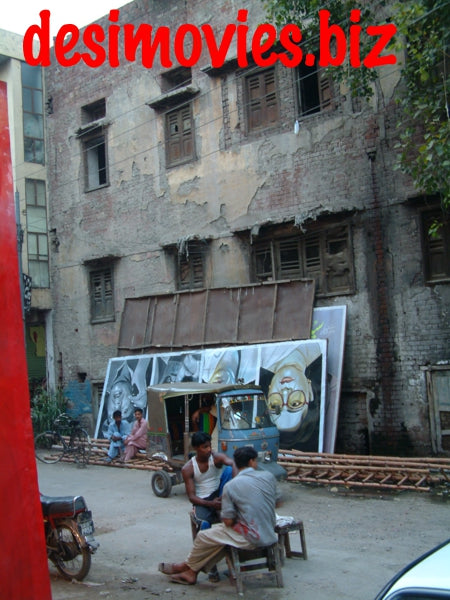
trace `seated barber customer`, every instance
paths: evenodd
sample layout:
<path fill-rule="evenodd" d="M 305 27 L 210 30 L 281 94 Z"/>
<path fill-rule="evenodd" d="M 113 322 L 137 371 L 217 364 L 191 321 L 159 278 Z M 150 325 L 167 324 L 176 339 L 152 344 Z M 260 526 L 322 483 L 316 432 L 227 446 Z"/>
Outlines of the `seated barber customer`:
<path fill-rule="evenodd" d="M 267 546 L 277 542 L 277 536 L 274 529 L 276 522 L 275 508 L 277 499 L 277 485 L 274 476 L 267 471 L 257 470 L 257 452 L 250 445 L 235 450 L 234 459 L 239 474 L 225 485 L 222 497 L 221 523 L 198 533 L 186 561 L 181 563 L 160 563 L 159 570 L 171 576 L 171 582 L 187 585 L 195 584 L 200 570 L 207 571 L 225 556 L 225 546 L 230 545 L 243 549 L 250 549 L 260 546 Z"/>

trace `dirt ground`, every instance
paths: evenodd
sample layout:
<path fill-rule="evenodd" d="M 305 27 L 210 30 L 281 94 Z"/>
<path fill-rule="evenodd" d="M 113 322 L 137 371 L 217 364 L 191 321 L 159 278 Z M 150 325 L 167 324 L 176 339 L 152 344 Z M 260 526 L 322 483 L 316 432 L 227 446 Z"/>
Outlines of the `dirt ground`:
<path fill-rule="evenodd" d="M 297 558 L 287 559 L 283 568 L 284 588 L 277 588 L 265 580 L 246 581 L 245 596 L 248 600 L 370 600 L 398 570 L 430 548 L 450 537 L 450 503 L 430 493 L 419 492 L 368 494 L 285 482 L 281 484 L 284 505 L 277 510 L 280 515 L 289 515 L 303 520 L 305 527 L 308 561 Z M 84 582 L 78 583 L 64 581 L 53 567 L 49 565 L 53 600 L 89 600 L 93 599 L 118 600 L 180 599 L 221 600 L 236 598 L 237 593 L 223 574 L 227 563 L 220 563 L 221 581 L 215 584 L 209 582 L 205 574 L 200 574 L 197 586 L 184 586 L 171 583 L 168 577 L 157 571 L 159 561 L 179 561 L 184 559 L 192 545 L 188 514 L 190 507 L 183 485 L 175 486 L 169 498 L 156 498 L 151 489 L 151 473 L 134 469 L 122 469 L 106 466 L 91 466 L 81 469 L 70 463 L 52 465 L 38 464 L 40 492 L 49 495 L 83 494 L 93 514 L 100 548 L 93 557 L 91 570 Z M 299 548 L 299 537 L 291 535 L 293 549 Z"/>

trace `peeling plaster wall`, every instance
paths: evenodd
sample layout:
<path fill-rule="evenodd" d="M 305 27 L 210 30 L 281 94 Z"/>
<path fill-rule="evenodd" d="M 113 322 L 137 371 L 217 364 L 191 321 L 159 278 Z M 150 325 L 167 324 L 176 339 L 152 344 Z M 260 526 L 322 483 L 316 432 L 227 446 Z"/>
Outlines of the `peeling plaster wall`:
<path fill-rule="evenodd" d="M 405 448 L 418 453 L 430 451 L 427 405 L 420 366 L 449 358 L 449 285 L 424 286 L 417 211 L 404 202 L 415 193 L 409 180 L 392 169 L 395 159 L 396 96 L 399 85 L 399 68 L 387 68 L 370 104 L 364 104 L 356 110 L 346 89 L 338 89 L 339 101 L 336 110 L 302 119 L 298 136 L 294 134 L 295 92 L 290 69 L 278 69 L 281 103 L 280 125 L 259 135 L 246 135 L 241 71 L 230 71 L 213 77 L 200 70 L 210 63 L 205 51 L 192 72 L 192 81 L 201 91 L 193 100 L 197 160 L 168 170 L 165 165 L 164 117 L 146 104 L 161 94 L 159 64 L 148 70 L 136 63 L 124 63 L 115 70 L 106 65 L 94 70 L 80 64 L 66 69 L 54 63 L 46 71 L 48 94 L 52 96 L 54 113 L 47 117 L 50 215 L 51 227 L 56 229 L 60 245 L 52 257 L 52 279 L 54 294 L 55 353 L 62 356 L 63 379 L 72 379 L 81 366 L 91 380 L 102 381 L 109 358 L 116 355 L 120 320 L 125 298 L 174 291 L 174 268 L 162 247 L 193 235 L 212 240 L 206 268 L 207 286 L 216 287 L 250 283 L 249 250 L 242 238 L 233 233 L 237 223 L 244 222 L 250 226 L 293 219 L 299 227 L 323 214 L 348 212 L 351 216 L 356 286 L 356 294 L 317 300 L 316 305 L 347 304 L 348 319 L 341 418 L 338 435 L 338 449 L 360 452 L 390 450 L 386 430 L 393 440 L 407 438 Z M 182 23 L 211 23 L 217 33 L 236 18 L 238 9 L 248 9 L 251 28 L 263 20 L 261 1 L 201 0 L 194 3 L 138 0 L 120 8 L 120 23 L 169 25 L 173 31 Z M 80 141 L 75 134 L 81 124 L 81 107 L 105 97 L 110 186 L 85 193 Z M 90 324 L 87 270 L 83 262 L 108 256 L 118 256 L 114 273 L 115 295 L 115 322 Z M 385 304 L 380 302 L 378 266 L 381 262 L 386 273 Z M 382 350 L 381 323 L 389 333 L 388 349 Z M 390 357 L 393 369 L 382 368 L 384 357 Z M 372 166 L 367 153 L 373 149 L 377 155 Z M 104 26 L 110 24 L 106 17 L 99 21 Z M 380 376 L 389 372 L 389 382 Z M 375 191 L 379 208 L 374 207 Z"/>

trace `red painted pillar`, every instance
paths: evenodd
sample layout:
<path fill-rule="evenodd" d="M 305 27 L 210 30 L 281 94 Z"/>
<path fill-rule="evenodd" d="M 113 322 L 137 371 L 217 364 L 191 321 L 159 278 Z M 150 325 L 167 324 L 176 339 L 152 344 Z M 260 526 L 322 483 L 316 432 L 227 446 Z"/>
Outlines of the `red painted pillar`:
<path fill-rule="evenodd" d="M 17 246 L 17 237 L 8 122 L 7 89 L 5 82 L 0 82 L 0 288 L 2 308 L 2 331 L 0 337 L 0 403 L 2 409 L 0 419 L 0 446 L 1 454 L 0 479 L 1 500 L 0 529 L 0 596 L 6 600 L 52 600 L 39 495 L 36 464 L 34 453 L 27 374 L 24 334 L 22 315 Z"/>

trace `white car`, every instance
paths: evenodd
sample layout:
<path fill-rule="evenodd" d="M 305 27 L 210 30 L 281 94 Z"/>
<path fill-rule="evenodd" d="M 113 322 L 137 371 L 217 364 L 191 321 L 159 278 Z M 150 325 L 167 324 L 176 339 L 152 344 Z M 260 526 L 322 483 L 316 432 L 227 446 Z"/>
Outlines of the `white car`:
<path fill-rule="evenodd" d="M 390 581 L 376 597 L 375 600 L 427 600 L 450 599 L 450 539 L 449 539 L 418 558 L 403 569 Z"/>

